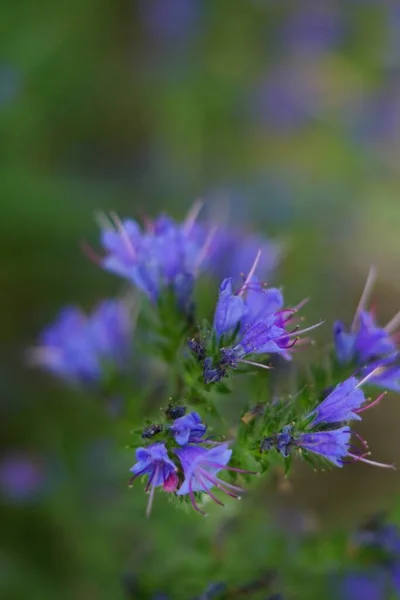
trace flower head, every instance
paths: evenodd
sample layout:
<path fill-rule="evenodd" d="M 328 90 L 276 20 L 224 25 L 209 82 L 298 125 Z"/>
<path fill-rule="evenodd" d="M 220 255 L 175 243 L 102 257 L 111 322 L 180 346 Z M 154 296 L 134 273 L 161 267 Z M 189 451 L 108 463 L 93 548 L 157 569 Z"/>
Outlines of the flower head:
<path fill-rule="evenodd" d="M 400 367 L 395 364 L 398 354 L 398 348 L 396 340 L 393 334 L 398 327 L 400 320 L 400 312 L 384 327 L 379 326 L 372 311 L 365 308 L 376 278 L 376 270 L 372 268 L 369 275 L 351 327 L 348 331 L 341 321 L 334 322 L 333 333 L 334 343 L 336 355 L 340 363 L 345 364 L 354 363 L 365 368 L 366 373 L 380 364 L 392 367 L 370 381 L 371 383 L 396 391 L 400 391 Z"/>
<path fill-rule="evenodd" d="M 195 210 L 191 212 L 185 222 L 180 224 L 163 215 L 152 222 L 148 222 L 146 228 L 142 229 L 136 221 L 129 219 L 122 221 L 115 215 L 111 215 L 113 223 L 107 221 L 103 227 L 101 240 L 106 256 L 101 260 L 101 264 L 105 269 L 129 280 L 153 302 L 157 302 L 161 292 L 167 288 L 173 290 L 179 307 L 186 310 L 190 304 L 193 284 L 205 259 L 209 253 L 211 239 L 215 232 L 211 227 L 205 239 L 201 241 L 194 233 L 195 220 L 199 209 L 195 206 Z"/>
<path fill-rule="evenodd" d="M 360 420 L 361 418 L 355 411 L 360 408 L 366 401 L 364 394 L 360 388 L 360 384 L 355 377 L 352 377 L 339 384 L 333 390 L 313 411 L 314 417 L 309 425 L 314 427 L 322 423 L 327 424 L 338 423 L 353 420 Z"/>
<path fill-rule="evenodd" d="M 217 504 L 222 505 L 222 502 L 212 493 L 211 489 L 215 487 L 232 497 L 239 498 L 238 494 L 244 491 L 240 488 L 221 480 L 217 475 L 222 469 L 246 473 L 246 471 L 228 466 L 232 451 L 228 447 L 228 443 L 222 443 L 210 448 L 193 445 L 186 445 L 180 448 L 174 450 L 180 461 L 183 469 L 185 478 L 177 493 L 179 495 L 185 495 L 189 494 L 193 507 L 199 512 L 205 514 L 197 505 L 194 492 L 204 492 Z"/>
<path fill-rule="evenodd" d="M 128 359 L 132 325 L 128 307 L 122 301 L 106 300 L 101 303 L 91 315 L 87 316 L 79 308 L 71 307 L 64 309 L 57 320 L 43 331 L 39 340 L 39 346 L 31 351 L 32 362 L 42 366 L 58 376 L 73 383 L 92 384 L 97 382 L 101 379 L 105 362 L 117 368 L 122 368 Z"/>
<path fill-rule="evenodd" d="M 149 517 L 153 500 L 155 488 L 162 486 L 165 492 L 175 491 L 178 481 L 176 473 L 177 469 L 176 465 L 169 457 L 165 444 L 161 443 L 156 443 L 149 446 L 137 448 L 136 453 L 137 463 L 129 470 L 134 474 L 130 481 L 131 482 L 139 476 L 144 475 L 148 475 L 148 481 L 145 489 L 146 493 L 150 488 L 150 494 L 146 513 Z"/>
<path fill-rule="evenodd" d="M 188 443 L 197 443 L 201 442 L 207 428 L 201 421 L 200 415 L 196 412 L 191 412 L 189 414 L 176 419 L 170 428 L 170 430 L 174 437 L 176 442 L 180 445 L 184 445 Z"/>
<path fill-rule="evenodd" d="M 359 434 L 355 434 L 361 444 L 360 450 L 349 443 L 353 432 L 347 424 L 350 420 L 361 420 L 360 413 L 374 406 L 381 401 L 385 394 L 381 394 L 376 400 L 368 402 L 360 388 L 367 380 L 374 376 L 374 370 L 360 381 L 353 377 L 337 385 L 319 405 L 304 418 L 305 429 L 298 431 L 294 431 L 294 425 L 286 425 L 280 433 L 265 438 L 261 443 L 261 451 L 267 451 L 275 447 L 284 457 L 288 457 L 293 448 L 298 448 L 320 455 L 335 465 L 340 467 L 344 464 L 346 457 L 350 461 L 360 461 L 371 465 L 394 469 L 393 465 L 389 465 L 372 461 L 366 458 L 370 455 L 367 442 Z"/>
<path fill-rule="evenodd" d="M 221 285 L 214 317 L 214 331 L 217 339 L 221 344 L 221 339 L 229 340 L 229 346 L 220 349 L 221 357 L 218 363 L 214 364 L 210 357 L 203 358 L 204 378 L 206 383 L 216 382 L 223 378 L 228 368 L 236 368 L 240 362 L 269 368 L 247 359 L 247 356 L 255 354 L 279 354 L 290 360 L 290 350 L 297 340 L 297 336 L 319 325 L 300 331 L 297 326 L 291 331 L 287 331 L 287 326 L 300 306 L 293 309 L 285 309 L 283 296 L 280 290 L 276 288 L 267 288 L 255 278 L 254 274 L 261 256 L 261 251 L 259 251 L 246 279 L 238 291 L 234 293 L 232 277 L 224 279 Z"/>

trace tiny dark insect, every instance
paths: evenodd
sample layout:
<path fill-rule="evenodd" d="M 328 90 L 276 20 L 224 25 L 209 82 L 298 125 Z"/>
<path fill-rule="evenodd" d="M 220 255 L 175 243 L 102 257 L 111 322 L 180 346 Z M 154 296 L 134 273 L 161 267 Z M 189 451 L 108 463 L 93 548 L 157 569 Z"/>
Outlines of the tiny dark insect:
<path fill-rule="evenodd" d="M 151 438 L 156 435 L 162 432 L 163 430 L 163 425 L 161 424 L 153 424 L 144 429 L 144 430 L 141 437 L 147 439 Z"/>
<path fill-rule="evenodd" d="M 166 415 L 168 419 L 174 420 L 181 417 L 185 415 L 186 411 L 186 407 L 181 405 L 175 405 L 170 402 L 165 412 Z"/>

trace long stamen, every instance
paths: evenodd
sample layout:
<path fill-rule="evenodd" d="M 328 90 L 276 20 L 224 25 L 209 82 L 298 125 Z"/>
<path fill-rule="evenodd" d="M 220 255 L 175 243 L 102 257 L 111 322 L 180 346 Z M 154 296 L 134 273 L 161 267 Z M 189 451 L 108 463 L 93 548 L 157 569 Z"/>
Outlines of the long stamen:
<path fill-rule="evenodd" d="M 155 485 L 151 485 L 151 488 L 148 502 L 146 510 L 146 517 L 148 518 L 150 515 L 151 510 L 154 497 L 155 489 Z M 158 476 L 160 467 L 159 468 L 158 464 L 151 478 L 149 481 L 148 485 L 150 485 L 150 482 L 154 479 L 158 480 Z M 149 486 L 146 486 L 146 491 L 148 487 Z"/>
<path fill-rule="evenodd" d="M 102 211 L 95 211 L 94 216 L 95 221 L 96 221 L 100 228 L 101 229 L 110 230 L 114 231 L 114 227 L 112 223 L 108 218 L 106 214 Z"/>
<path fill-rule="evenodd" d="M 354 411 L 355 412 L 358 414 L 375 406 L 387 395 L 387 392 L 385 391 L 380 395 L 375 399 L 375 400 L 364 406 Z"/>
<path fill-rule="evenodd" d="M 258 472 L 255 472 L 238 468 L 232 467 L 228 465 L 224 465 L 219 463 L 207 461 L 207 464 L 214 467 L 221 469 L 221 470 L 224 469 L 241 473 L 247 474 L 258 475 Z"/>
<path fill-rule="evenodd" d="M 197 200 L 190 209 L 184 221 L 183 228 L 183 232 L 187 235 L 189 235 L 195 223 L 200 212 L 204 205 L 204 202 L 201 200 Z"/>
<path fill-rule="evenodd" d="M 355 313 L 351 327 L 351 332 L 354 332 L 358 324 L 359 315 L 365 308 L 367 302 L 370 296 L 376 280 L 377 276 L 377 270 L 373 265 L 370 269 L 364 289 Z"/>
<path fill-rule="evenodd" d="M 397 330 L 400 325 L 400 311 L 385 325 L 384 330 L 389 334 L 393 333 Z"/>
<path fill-rule="evenodd" d="M 203 487 L 204 492 L 208 494 L 214 502 L 221 506 L 225 506 L 224 505 L 211 491 L 207 486 L 207 483 L 204 481 L 199 472 L 197 472 L 197 478 L 200 483 Z"/>
<path fill-rule="evenodd" d="M 251 268 L 244 282 L 237 295 L 237 296 L 241 297 L 244 292 L 245 291 L 248 284 L 251 280 L 254 274 L 259 262 L 262 253 L 261 249 L 259 249 L 256 255 L 255 259 Z"/>
<path fill-rule="evenodd" d="M 206 257 L 208 251 L 218 229 L 218 225 L 214 225 L 210 230 L 203 245 L 198 254 L 194 267 L 195 274 L 199 268 Z"/>
<path fill-rule="evenodd" d="M 95 264 L 99 266 L 101 266 L 103 262 L 103 258 L 95 252 L 91 246 L 84 240 L 80 243 L 81 251 Z"/>
<path fill-rule="evenodd" d="M 396 470 L 396 469 L 395 465 L 387 464 L 369 460 L 363 457 L 359 457 L 351 453 L 347 455 L 351 457 L 356 461 L 363 462 L 370 465 L 390 469 Z"/>
<path fill-rule="evenodd" d="M 368 449 L 368 444 L 366 440 L 358 433 L 356 431 L 352 431 L 352 432 L 357 438 L 361 443 L 364 451 Z"/>
<path fill-rule="evenodd" d="M 143 474 L 147 471 L 148 467 L 145 467 L 145 468 L 132 476 L 129 480 L 129 486 L 131 486 L 134 480 L 138 477 Z"/>
<path fill-rule="evenodd" d="M 233 498 L 238 499 L 239 497 L 238 495 L 233 493 L 228 490 L 222 485 L 226 482 L 223 482 L 215 477 L 216 478 L 211 477 L 204 469 L 201 469 L 202 475 L 209 481 L 219 489 L 229 496 Z"/>
<path fill-rule="evenodd" d="M 199 508 L 196 502 L 192 487 L 192 475 L 189 480 L 189 495 L 193 506 L 195 510 L 204 516 L 206 516 L 206 513 Z"/>
<path fill-rule="evenodd" d="M 133 246 L 128 234 L 123 224 L 115 212 L 110 212 L 110 215 L 115 224 L 115 225 L 123 240 L 127 249 L 131 255 L 132 258 L 136 259 L 137 255 L 136 251 Z"/>
<path fill-rule="evenodd" d="M 261 364 L 261 363 L 256 362 L 245 359 L 241 359 L 237 362 L 239 362 L 263 368 L 269 370 L 273 369 L 273 367 Z"/>
<path fill-rule="evenodd" d="M 320 322 L 314 325 L 309 327 L 302 330 L 294 330 L 293 332 L 289 332 L 284 335 L 277 338 L 278 340 L 282 338 L 288 337 L 292 337 L 295 333 L 297 337 L 299 335 L 315 329 L 320 326 L 324 323 L 324 321 L 320 321 Z"/>
<path fill-rule="evenodd" d="M 225 481 L 226 480 L 221 480 L 218 478 L 216 478 L 217 482 L 224 486 L 225 487 L 227 487 L 239 493 L 245 493 L 246 490 L 238 486 L 236 486 Z"/>
<path fill-rule="evenodd" d="M 377 376 L 385 371 L 385 367 L 379 366 L 374 369 L 361 380 L 361 381 L 354 387 L 359 388 L 363 385 L 369 380 L 373 377 Z"/>

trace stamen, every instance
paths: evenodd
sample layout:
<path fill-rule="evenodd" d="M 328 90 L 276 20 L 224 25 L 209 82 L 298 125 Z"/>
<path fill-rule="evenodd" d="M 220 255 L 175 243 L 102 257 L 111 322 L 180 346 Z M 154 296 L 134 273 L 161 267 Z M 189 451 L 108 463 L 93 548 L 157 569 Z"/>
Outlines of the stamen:
<path fill-rule="evenodd" d="M 94 215 L 94 219 L 101 229 L 109 230 L 114 231 L 114 227 L 112 223 L 108 218 L 104 211 L 95 211 Z"/>
<path fill-rule="evenodd" d="M 260 248 L 257 253 L 254 261 L 245 281 L 244 282 L 237 295 L 239 298 L 243 294 L 246 288 L 246 287 L 251 280 L 254 274 L 259 262 L 262 252 Z"/>
<path fill-rule="evenodd" d="M 148 518 L 150 515 L 151 510 L 154 497 L 155 489 L 155 485 L 152 485 L 146 510 L 146 517 Z M 148 484 L 149 485 L 151 480 L 156 479 L 157 481 L 159 472 L 160 466 L 159 468 L 158 464 Z M 146 491 L 148 487 L 149 486 L 146 486 Z"/>
<path fill-rule="evenodd" d="M 210 230 L 203 245 L 198 254 L 194 267 L 195 274 L 205 259 L 208 251 L 218 229 L 218 225 L 214 225 Z"/>
<path fill-rule="evenodd" d="M 383 373 L 385 371 L 385 367 L 379 366 L 374 369 L 361 380 L 355 387 L 358 388 L 365 384 L 365 383 L 373 377 Z"/>
<path fill-rule="evenodd" d="M 218 482 L 224 486 L 229 488 L 239 493 L 246 493 L 244 492 L 247 491 L 242 488 L 229 483 L 224 480 L 220 480 L 219 478 L 216 478 L 217 482 Z"/>
<path fill-rule="evenodd" d="M 239 362 L 247 364 L 254 366 L 263 368 L 269 370 L 273 369 L 273 367 L 261 364 L 261 363 L 256 362 L 245 359 L 239 359 L 238 363 Z"/>
<path fill-rule="evenodd" d="M 129 480 L 129 485 L 132 485 L 133 481 L 138 477 L 145 473 L 147 471 L 147 467 L 145 467 L 145 468 L 132 476 Z"/>
<path fill-rule="evenodd" d="M 183 228 L 183 232 L 188 236 L 193 228 L 199 214 L 205 203 L 201 200 L 196 200 L 193 205 L 189 211 L 184 221 Z"/>
<path fill-rule="evenodd" d="M 400 310 L 387 324 L 384 328 L 385 331 L 390 334 L 395 332 L 398 328 L 400 325 Z"/>
<path fill-rule="evenodd" d="M 380 395 L 375 399 L 375 400 L 364 406 L 354 411 L 354 412 L 358 414 L 375 406 L 387 395 L 387 392 L 385 391 Z"/>
<path fill-rule="evenodd" d="M 137 254 L 135 250 L 124 226 L 118 216 L 115 212 L 110 212 L 110 215 L 115 224 L 115 225 L 123 240 L 127 249 L 131 255 L 132 258 L 135 259 L 137 258 Z"/>
<path fill-rule="evenodd" d="M 297 336 L 298 335 L 302 334 L 315 329 L 320 326 L 324 323 L 324 321 L 320 321 L 320 322 L 314 325 L 309 327 L 302 330 L 297 330 L 297 327 L 293 332 L 289 332 L 277 339 L 280 339 L 286 337 L 291 337 L 295 332 Z"/>
<path fill-rule="evenodd" d="M 365 458 L 361 457 L 357 457 L 356 455 L 349 453 L 348 455 L 353 458 L 356 462 L 357 461 L 363 462 L 370 465 L 384 468 L 396 470 L 396 469 L 395 465 L 392 465 L 369 460 Z"/>
<path fill-rule="evenodd" d="M 199 508 L 196 502 L 192 487 L 192 475 L 189 480 L 189 495 L 193 506 L 195 510 L 204 516 L 206 516 L 207 513 L 206 513 Z"/>
<path fill-rule="evenodd" d="M 103 258 L 95 252 L 91 246 L 84 240 L 80 243 L 80 246 L 82 251 L 92 262 L 98 266 L 102 266 Z"/>
<path fill-rule="evenodd" d="M 377 276 L 377 270 L 373 265 L 370 269 L 364 289 L 355 313 L 351 327 L 351 332 L 354 332 L 358 324 L 359 315 L 365 308 L 370 296 L 376 280 Z"/>
<path fill-rule="evenodd" d="M 202 478 L 199 472 L 197 470 L 196 476 L 199 482 L 203 487 L 204 492 L 208 494 L 214 502 L 221 506 L 225 506 L 224 505 L 211 491 L 207 486 L 207 484 Z"/>
<path fill-rule="evenodd" d="M 364 450 L 367 450 L 368 448 L 368 444 L 366 440 L 358 433 L 356 431 L 352 431 L 352 432 L 357 438 L 361 443 Z"/>
<path fill-rule="evenodd" d="M 226 483 L 216 478 L 211 477 L 204 469 L 201 469 L 202 476 L 209 481 L 219 489 L 229 496 L 236 499 L 238 498 L 237 494 L 235 494 L 224 488 L 223 483 Z"/>
<path fill-rule="evenodd" d="M 219 463 L 207 461 L 207 464 L 220 469 L 222 470 L 224 469 L 241 473 L 256 475 L 258 475 L 258 472 L 254 472 L 238 468 L 232 467 L 228 465 L 224 465 Z"/>

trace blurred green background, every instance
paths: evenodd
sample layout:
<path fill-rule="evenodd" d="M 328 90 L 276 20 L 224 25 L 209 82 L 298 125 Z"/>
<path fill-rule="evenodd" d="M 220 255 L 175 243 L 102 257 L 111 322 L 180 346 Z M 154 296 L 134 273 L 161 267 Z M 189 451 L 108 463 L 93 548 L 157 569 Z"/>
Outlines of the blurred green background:
<path fill-rule="evenodd" d="M 151 522 L 144 520 L 145 497 L 139 485 L 128 491 L 126 484 L 134 453 L 121 449 L 129 437 L 130 424 L 110 420 L 98 404 L 25 367 L 25 350 L 64 304 L 75 303 L 89 309 L 97 300 L 120 292 L 121 283 L 89 262 L 79 246 L 86 239 L 96 246 L 98 231 L 93 216 L 96 209 L 113 210 L 123 216 L 154 215 L 162 209 L 181 219 L 196 198 L 204 198 L 210 213 L 219 202 L 229 203 L 232 220 L 286 243 L 287 252 L 275 282 L 284 285 L 290 304 L 308 295 L 312 299 L 305 311 L 309 320 L 327 319 L 317 338 L 328 344 L 334 318 L 351 319 L 371 263 L 378 265 L 380 277 L 374 300 L 382 323 L 387 322 L 400 306 L 399 254 L 400 192 L 400 9 L 398 2 L 365 0 L 282 1 L 266 0 L 87 0 L 53 3 L 3 0 L 0 12 L 0 264 L 1 352 L 0 371 L 2 448 L 5 456 L 15 452 L 34 460 L 41 483 L 30 497 L 18 502 L 4 495 L 1 501 L 3 521 L 0 554 L 1 598 L 38 600 L 143 598 L 160 588 L 183 600 L 200 593 L 207 581 L 228 578 L 239 583 L 261 568 L 280 561 L 269 526 L 268 506 L 285 504 L 306 511 L 312 522 L 328 527 L 345 526 L 377 509 L 394 506 L 399 475 L 354 465 L 340 472 L 316 474 L 297 465 L 292 483 L 281 491 L 259 490 L 254 498 L 212 514 L 208 520 L 174 510 L 164 498 L 157 496 Z M 377 461 L 400 461 L 398 397 L 392 396 L 366 417 L 362 427 Z M 235 514 L 240 524 L 230 532 L 229 521 Z M 217 539 L 224 527 L 229 530 L 221 547 Z"/>

